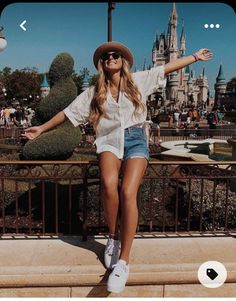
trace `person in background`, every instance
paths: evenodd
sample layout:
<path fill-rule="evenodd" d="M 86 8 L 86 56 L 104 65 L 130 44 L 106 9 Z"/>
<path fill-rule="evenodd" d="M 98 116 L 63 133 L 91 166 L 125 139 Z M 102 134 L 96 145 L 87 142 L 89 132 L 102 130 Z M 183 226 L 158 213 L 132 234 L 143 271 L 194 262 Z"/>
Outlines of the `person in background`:
<path fill-rule="evenodd" d="M 151 126 L 151 133 L 150 138 L 153 142 L 158 144 L 159 145 L 161 141 L 160 132 L 160 124 L 159 111 L 156 115 L 151 118 L 152 123 Z M 157 137 L 157 142 L 155 138 L 155 137 Z"/>
<path fill-rule="evenodd" d="M 16 111 L 15 111 L 13 119 L 14 123 L 15 126 L 19 127 L 23 125 L 24 115 L 23 108 L 22 110 L 21 106 L 17 106 Z"/>

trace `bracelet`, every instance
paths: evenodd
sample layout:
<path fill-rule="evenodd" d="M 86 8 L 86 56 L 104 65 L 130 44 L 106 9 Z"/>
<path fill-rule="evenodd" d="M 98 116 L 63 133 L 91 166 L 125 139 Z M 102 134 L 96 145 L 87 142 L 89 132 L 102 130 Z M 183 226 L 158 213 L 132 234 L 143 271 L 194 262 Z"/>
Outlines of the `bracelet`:
<path fill-rule="evenodd" d="M 191 55 L 195 58 L 195 62 L 199 60 L 199 58 L 197 54 L 195 53 L 194 53 Z"/>

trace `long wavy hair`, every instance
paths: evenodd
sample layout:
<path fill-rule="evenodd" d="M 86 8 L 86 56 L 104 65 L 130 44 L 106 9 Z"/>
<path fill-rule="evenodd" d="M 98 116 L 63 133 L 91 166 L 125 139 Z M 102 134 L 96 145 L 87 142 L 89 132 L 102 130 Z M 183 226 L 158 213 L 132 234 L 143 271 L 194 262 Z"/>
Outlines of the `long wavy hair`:
<path fill-rule="evenodd" d="M 106 113 L 104 108 L 104 104 L 106 100 L 107 96 L 108 88 L 109 81 L 107 72 L 103 68 L 101 60 L 99 60 L 98 65 L 98 77 L 97 81 L 95 85 L 95 91 L 94 96 L 91 102 L 90 109 L 90 113 L 89 120 L 95 129 L 101 117 L 106 117 Z M 130 71 L 129 63 L 122 57 L 121 79 L 121 83 L 120 88 L 123 92 L 125 92 L 128 98 L 133 104 L 135 108 L 134 113 L 135 117 L 139 114 L 144 111 L 144 105 L 142 101 L 142 96 L 132 78 Z"/>

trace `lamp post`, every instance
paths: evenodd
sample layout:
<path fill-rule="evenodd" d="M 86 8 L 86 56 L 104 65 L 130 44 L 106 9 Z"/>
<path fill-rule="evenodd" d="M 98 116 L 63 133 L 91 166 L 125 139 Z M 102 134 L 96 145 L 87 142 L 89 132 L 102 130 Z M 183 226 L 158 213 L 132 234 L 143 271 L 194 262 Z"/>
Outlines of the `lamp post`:
<path fill-rule="evenodd" d="M 111 41 L 112 41 L 112 10 L 115 9 L 115 4 L 116 6 L 115 2 L 108 2 L 108 42 Z"/>
<path fill-rule="evenodd" d="M 0 52 L 4 50 L 7 46 L 7 42 L 5 38 L 2 33 L 2 32 L 4 28 L 2 25 L 0 28 Z"/>

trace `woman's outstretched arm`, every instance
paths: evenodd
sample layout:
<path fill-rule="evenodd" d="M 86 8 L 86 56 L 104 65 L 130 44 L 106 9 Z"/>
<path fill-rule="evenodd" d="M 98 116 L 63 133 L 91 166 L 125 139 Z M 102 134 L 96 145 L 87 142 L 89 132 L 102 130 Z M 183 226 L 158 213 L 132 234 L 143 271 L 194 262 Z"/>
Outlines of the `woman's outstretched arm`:
<path fill-rule="evenodd" d="M 186 66 L 191 64 L 199 60 L 202 61 L 206 61 L 211 59 L 212 57 L 212 52 L 208 49 L 204 48 L 202 49 L 201 49 L 192 55 L 191 55 L 177 59 L 168 63 L 164 65 L 164 69 L 165 75 L 185 67 Z"/>
<path fill-rule="evenodd" d="M 44 132 L 54 128 L 62 123 L 66 120 L 66 117 L 63 111 L 62 111 L 58 113 L 48 121 L 43 124 L 39 126 L 32 127 L 25 129 L 25 133 L 23 134 L 20 135 L 27 138 L 30 140 L 34 139 Z"/>

